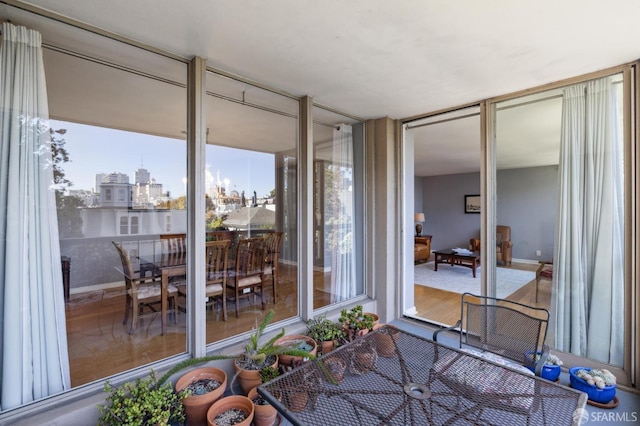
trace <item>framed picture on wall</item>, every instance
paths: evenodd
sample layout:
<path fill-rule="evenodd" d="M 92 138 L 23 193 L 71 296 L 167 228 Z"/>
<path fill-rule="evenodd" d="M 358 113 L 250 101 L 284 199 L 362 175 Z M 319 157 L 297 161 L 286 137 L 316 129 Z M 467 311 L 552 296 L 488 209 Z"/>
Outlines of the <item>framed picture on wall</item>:
<path fill-rule="evenodd" d="M 481 212 L 480 199 L 480 195 L 465 195 L 465 213 L 469 213 L 480 214 Z"/>

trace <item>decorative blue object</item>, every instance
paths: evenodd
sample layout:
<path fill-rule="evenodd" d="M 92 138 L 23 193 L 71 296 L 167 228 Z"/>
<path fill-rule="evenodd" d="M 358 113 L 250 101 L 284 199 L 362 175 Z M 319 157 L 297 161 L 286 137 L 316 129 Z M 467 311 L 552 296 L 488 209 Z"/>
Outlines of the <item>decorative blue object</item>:
<path fill-rule="evenodd" d="M 541 377 L 547 380 L 555 382 L 559 377 L 561 373 L 561 366 L 557 365 L 549 364 L 544 364 L 541 374 Z M 528 359 L 532 359 L 532 352 L 528 352 L 524 355 L 526 355 Z M 535 368 L 531 366 L 526 366 L 529 370 L 535 373 Z M 537 355 L 542 355 L 538 350 Z"/>
<path fill-rule="evenodd" d="M 576 376 L 576 372 L 579 370 L 591 371 L 591 369 L 586 367 L 574 367 L 569 369 L 570 377 L 570 382 L 572 387 L 583 392 L 587 393 L 589 400 L 602 404 L 606 404 L 614 399 L 616 392 L 616 385 L 606 386 L 602 389 L 600 389 L 593 385 L 589 385 L 586 381 Z"/>

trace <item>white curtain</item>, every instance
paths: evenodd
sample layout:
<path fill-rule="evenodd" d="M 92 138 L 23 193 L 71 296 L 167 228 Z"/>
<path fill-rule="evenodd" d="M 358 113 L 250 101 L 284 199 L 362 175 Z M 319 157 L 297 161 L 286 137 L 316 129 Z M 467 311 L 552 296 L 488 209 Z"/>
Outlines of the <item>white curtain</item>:
<path fill-rule="evenodd" d="M 623 145 L 616 91 L 611 76 L 566 88 L 564 94 L 559 175 L 559 205 L 555 249 L 552 299 L 555 343 L 557 349 L 610 364 L 621 366 L 623 361 L 623 324 L 624 320 L 623 287 L 624 264 L 623 239 Z"/>
<path fill-rule="evenodd" d="M 331 222 L 330 240 L 332 252 L 332 262 L 331 285 L 332 303 L 336 303 L 356 296 L 355 243 L 353 236 L 354 208 L 353 175 L 353 149 L 352 126 L 342 123 L 338 128 L 333 130 L 333 146 L 331 170 L 331 179 L 327 182 L 330 187 L 326 189 L 332 199 L 330 203 L 331 212 L 328 216 Z"/>
<path fill-rule="evenodd" d="M 0 374 L 2 383 L 0 409 L 7 410 L 68 389 L 70 384 L 60 253 L 49 135 L 47 98 L 40 33 L 4 22 L 2 26 L 3 41 L 0 47 L 0 301 Z"/>

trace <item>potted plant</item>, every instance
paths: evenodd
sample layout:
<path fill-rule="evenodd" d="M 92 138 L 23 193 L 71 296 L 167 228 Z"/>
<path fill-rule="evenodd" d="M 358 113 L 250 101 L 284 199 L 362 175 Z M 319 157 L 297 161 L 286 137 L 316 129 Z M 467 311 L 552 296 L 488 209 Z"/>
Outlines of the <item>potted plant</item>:
<path fill-rule="evenodd" d="M 549 354 L 542 368 L 541 377 L 548 380 L 553 381 L 557 381 L 561 373 L 561 367 L 564 363 L 555 355 Z M 536 355 L 535 363 L 532 359 L 531 353 L 526 354 L 530 364 L 526 366 L 530 371 L 535 372 L 535 366 L 539 361 L 541 357 L 541 353 L 538 351 Z"/>
<path fill-rule="evenodd" d="M 108 381 L 105 382 L 104 391 L 109 393 L 104 404 L 98 404 L 99 416 L 98 425 L 166 425 L 170 422 L 182 423 L 185 419 L 185 414 L 182 403 L 183 398 L 189 393 L 184 391 L 176 393 L 170 383 L 163 383 L 158 380 L 154 371 L 152 370 L 148 379 L 138 379 L 133 382 L 128 382 L 117 388 L 112 387 Z"/>
<path fill-rule="evenodd" d="M 373 328 L 375 319 L 371 316 L 363 313 L 363 305 L 357 305 L 350 310 L 342 309 L 339 321 L 343 326 L 348 341 L 351 341 L 357 337 L 364 335 Z"/>
<path fill-rule="evenodd" d="M 287 335 L 281 337 L 274 342 L 274 346 L 286 348 L 286 352 L 293 351 L 301 351 L 304 355 L 290 355 L 284 352 L 279 355 L 279 363 L 283 366 L 290 367 L 295 366 L 315 356 L 317 352 L 317 344 L 315 340 L 309 336 L 297 334 Z"/>
<path fill-rule="evenodd" d="M 257 386 L 249 391 L 248 396 L 252 401 L 254 405 L 254 426 L 271 426 L 276 422 L 277 416 L 277 410 L 257 392 Z M 268 366 L 260 370 L 260 376 L 262 383 L 267 383 L 280 375 L 279 369 Z"/>
<path fill-rule="evenodd" d="M 572 387 L 588 394 L 588 399 L 600 404 L 608 404 L 615 398 L 616 390 L 616 378 L 609 370 L 603 369 L 592 369 L 585 367 L 574 367 L 569 369 L 570 377 L 570 382 Z"/>
<path fill-rule="evenodd" d="M 283 346 L 277 346 L 273 344 L 286 334 L 284 328 L 275 336 L 262 345 L 258 344 L 267 325 L 275 315 L 275 311 L 270 310 L 265 316 L 259 325 L 256 326 L 252 334 L 248 343 L 244 346 L 244 351 L 235 357 L 234 364 L 238 381 L 244 393 L 248 393 L 252 388 L 262 383 L 260 376 L 260 371 L 265 367 L 269 366 L 277 368 L 278 364 L 278 355 L 282 354 L 306 357 L 313 359 L 316 357 L 307 352 Z"/>
<path fill-rule="evenodd" d="M 224 397 L 213 403 L 206 413 L 207 424 L 210 426 L 250 426 L 254 417 L 254 404 L 247 396 L 241 395 L 233 395 Z"/>
<path fill-rule="evenodd" d="M 224 370 L 213 367 L 201 367 L 190 371 L 181 376 L 176 383 L 175 388 L 176 392 L 188 391 L 188 396 L 182 399 L 182 403 L 185 409 L 188 424 L 204 424 L 206 420 L 206 415 L 210 406 L 223 395 L 226 389 L 227 381 L 227 376 Z"/>
<path fill-rule="evenodd" d="M 326 318 L 326 316 L 321 316 L 317 318 L 311 319 L 307 322 L 308 335 L 316 341 L 320 345 L 322 354 L 324 355 L 330 352 L 336 345 L 339 342 L 345 337 L 345 333 L 341 324 L 332 321 Z"/>
<path fill-rule="evenodd" d="M 375 334 L 376 349 L 379 355 L 388 358 L 395 356 L 396 345 L 395 343 L 398 338 L 398 330 L 395 326 L 387 324 L 376 324 L 372 327 L 374 331 L 381 330 Z"/>

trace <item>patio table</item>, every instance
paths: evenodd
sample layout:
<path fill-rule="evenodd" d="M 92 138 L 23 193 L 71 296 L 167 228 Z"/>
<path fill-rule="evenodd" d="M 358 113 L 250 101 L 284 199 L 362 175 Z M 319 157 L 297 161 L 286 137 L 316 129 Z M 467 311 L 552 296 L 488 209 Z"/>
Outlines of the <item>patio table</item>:
<path fill-rule="evenodd" d="M 420 425 L 507 424 L 512 425 L 579 424 L 581 411 L 575 411 L 585 407 L 586 394 L 466 352 L 452 348 L 392 327 L 385 326 L 335 350 L 315 361 L 311 361 L 259 387 L 257 391 L 294 425 Z M 336 367 L 342 364 L 346 367 L 343 378 Z"/>

